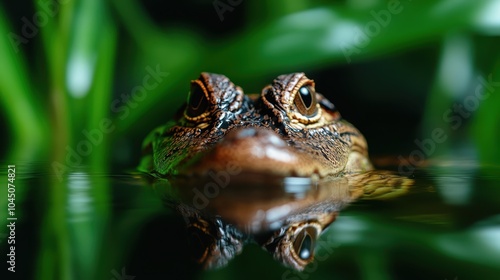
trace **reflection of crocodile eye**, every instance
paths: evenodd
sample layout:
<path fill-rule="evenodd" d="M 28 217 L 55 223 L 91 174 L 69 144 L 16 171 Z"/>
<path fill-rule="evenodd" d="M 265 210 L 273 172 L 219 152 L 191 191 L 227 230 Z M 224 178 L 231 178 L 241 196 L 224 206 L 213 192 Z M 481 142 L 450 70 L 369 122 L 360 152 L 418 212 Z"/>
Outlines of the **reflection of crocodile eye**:
<path fill-rule="evenodd" d="M 294 103 L 299 113 L 306 117 L 313 117 L 317 114 L 318 110 L 316 95 L 314 88 L 310 85 L 305 85 L 300 88 L 295 96 Z"/>
<path fill-rule="evenodd" d="M 298 257 L 303 260 L 308 260 L 312 258 L 313 254 L 316 236 L 315 229 L 311 227 L 306 227 L 299 232 L 295 239 L 293 243 L 293 248 Z"/>
<path fill-rule="evenodd" d="M 205 94 L 205 88 L 196 81 L 192 83 L 191 88 L 188 99 L 188 105 L 186 111 L 187 116 L 193 118 L 199 116 L 208 110 L 209 102 Z"/>

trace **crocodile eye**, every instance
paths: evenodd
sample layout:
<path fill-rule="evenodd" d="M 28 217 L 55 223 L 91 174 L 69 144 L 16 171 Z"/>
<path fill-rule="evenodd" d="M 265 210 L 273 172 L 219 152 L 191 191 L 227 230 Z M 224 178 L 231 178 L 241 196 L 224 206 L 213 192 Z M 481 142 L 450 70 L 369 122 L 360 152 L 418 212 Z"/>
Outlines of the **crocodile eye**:
<path fill-rule="evenodd" d="M 190 118 L 194 118 L 198 117 L 207 111 L 209 106 L 209 102 L 206 96 L 206 90 L 203 85 L 197 81 L 193 81 L 191 85 L 191 89 L 188 98 L 188 104 L 186 110 L 186 115 Z"/>
<path fill-rule="evenodd" d="M 312 85 L 302 85 L 299 89 L 294 99 L 294 103 L 299 113 L 308 118 L 315 117 L 318 112 L 318 108 L 317 104 L 316 93 Z"/>
<path fill-rule="evenodd" d="M 306 261 L 312 259 L 314 251 L 316 236 L 316 232 L 314 228 L 310 227 L 306 227 L 299 232 L 295 239 L 293 243 L 293 249 L 298 257 L 302 260 Z"/>
<path fill-rule="evenodd" d="M 313 99 L 312 98 L 312 92 L 311 94 L 312 88 L 309 86 L 302 86 L 299 90 L 300 98 L 301 96 L 304 105 L 308 108 L 310 108 L 312 104 Z"/>

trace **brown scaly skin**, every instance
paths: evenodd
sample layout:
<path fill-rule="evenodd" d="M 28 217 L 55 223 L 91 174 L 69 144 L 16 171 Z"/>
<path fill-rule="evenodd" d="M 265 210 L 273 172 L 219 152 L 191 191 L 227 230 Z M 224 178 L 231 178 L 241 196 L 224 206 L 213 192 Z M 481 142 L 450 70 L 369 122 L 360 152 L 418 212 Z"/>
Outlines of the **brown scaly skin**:
<path fill-rule="evenodd" d="M 225 76 L 203 72 L 198 79 L 191 82 L 191 92 L 182 114 L 172 122 L 153 131 L 146 139 L 143 146 L 144 156 L 140 166 L 141 170 L 161 176 L 178 175 L 206 174 L 209 170 L 225 170 L 229 164 L 236 166 L 245 173 L 285 176 L 311 176 L 316 173 L 321 177 L 373 169 L 368 159 L 366 140 L 354 126 L 342 119 L 335 106 L 314 90 L 314 82 L 301 73 L 294 73 L 277 77 L 270 86 L 264 88 L 260 97 L 247 96 Z"/>
<path fill-rule="evenodd" d="M 181 116 L 164 126 L 157 128 L 148 135 L 143 144 L 143 158 L 140 166 L 141 170 L 162 175 L 173 175 L 178 174 L 179 168 L 185 165 L 188 159 L 205 151 L 216 143 L 222 140 L 230 129 L 240 126 L 251 114 L 253 110 L 251 103 L 240 88 L 236 86 L 223 75 L 202 73 L 198 79 L 191 82 L 191 92 L 200 89 L 207 104 L 206 109 L 197 116 L 191 118 L 187 113 L 187 109 L 190 104 L 186 104 Z"/>
<path fill-rule="evenodd" d="M 152 131 L 144 142 L 141 170 L 160 177 L 169 176 L 169 181 L 180 184 L 179 191 L 187 197 L 186 201 L 193 201 L 194 187 L 200 192 L 215 179 L 210 176 L 201 177 L 192 175 L 220 174 L 221 170 L 233 176 L 225 182 L 253 191 L 259 186 L 265 188 L 265 196 L 256 191 L 256 199 L 240 193 L 240 197 L 234 193 L 220 194 L 212 198 L 206 209 L 197 207 L 195 203 L 171 203 L 186 220 L 194 260 L 205 268 L 217 268 L 225 265 L 243 249 L 243 244 L 255 237 L 255 241 L 282 263 L 300 271 L 314 259 L 314 245 L 325 228 L 335 220 L 340 210 L 361 196 L 371 199 L 395 197 L 405 193 L 413 181 L 388 172 L 374 170 L 368 159 L 367 144 L 363 136 L 353 125 L 342 119 L 336 107 L 314 89 L 314 82 L 300 72 L 277 77 L 271 85 L 264 87 L 260 95 L 244 95 L 242 90 L 223 75 L 202 73 L 198 79 L 191 82 L 191 90 L 187 102 L 173 121 Z M 279 194 L 274 200 L 269 198 L 283 185 L 283 177 L 309 177 L 311 189 L 301 197 Z M 275 212 L 274 220 L 260 220 L 258 213 Z M 289 211 L 278 218 L 276 212 Z M 276 186 L 270 182 L 280 177 Z M 252 225 L 250 232 L 241 232 Z M 236 175 L 229 170 L 238 170 Z"/>

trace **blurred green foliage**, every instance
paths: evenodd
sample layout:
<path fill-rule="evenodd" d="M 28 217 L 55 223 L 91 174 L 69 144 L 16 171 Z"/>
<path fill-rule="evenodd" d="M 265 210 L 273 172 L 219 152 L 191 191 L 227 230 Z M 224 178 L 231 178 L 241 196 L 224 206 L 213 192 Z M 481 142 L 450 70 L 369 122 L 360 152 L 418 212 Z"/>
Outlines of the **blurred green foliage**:
<path fill-rule="evenodd" d="M 65 152 L 61 147 L 76 145 L 82 137 L 81 130 L 97 128 L 102 118 L 112 118 L 121 136 L 138 132 L 140 137 L 152 127 L 167 120 L 184 100 L 187 82 L 203 71 L 224 73 L 250 91 L 257 91 L 278 74 L 296 71 L 315 71 L 350 63 L 354 66 L 364 61 L 426 45 L 444 45 L 454 36 L 461 36 L 467 49 L 460 53 L 461 57 L 449 57 L 451 61 L 465 61 L 458 67 L 471 75 L 456 83 L 470 84 L 460 90 L 469 92 L 477 75 L 487 76 L 498 71 L 494 61 L 498 60 L 498 52 L 491 47 L 498 41 L 497 1 L 348 1 L 325 5 L 324 1 L 294 1 L 252 2 L 234 1 L 235 7 L 217 10 L 213 5 L 216 1 L 194 1 L 193 15 L 205 14 L 198 22 L 190 22 L 194 28 L 178 20 L 162 19 L 166 26 L 158 26 L 143 5 L 135 0 L 105 2 L 99 1 L 35 1 L 34 10 L 19 9 L 16 14 L 25 19 L 13 18 L 10 23 L 5 16 L 1 17 L 0 27 L 2 31 L 1 52 L 3 72 L 1 83 L 2 101 L 12 138 L 7 144 L 16 143 L 8 152 L 12 157 L 19 158 L 18 153 L 30 154 L 26 148 L 47 152 L 47 143 L 55 143 L 52 153 L 62 157 Z M 442 77 L 437 74 L 434 89 L 428 99 L 428 119 L 444 111 L 454 102 L 463 101 L 464 92 L 443 92 L 450 89 L 440 87 Z M 129 98 L 135 87 L 142 84 L 148 67 L 167 72 L 169 77 L 147 92 L 144 100 L 137 102 Z M 217 35 L 219 26 L 235 24 L 230 16 L 241 16 L 245 10 L 244 19 L 224 36 Z M 441 56 L 450 55 L 460 46 L 442 49 Z M 177 6 L 169 3 L 164 9 L 175 13 Z M 477 120 L 478 131 L 486 131 L 482 120 Z M 208 18 L 211 27 L 203 29 L 203 19 Z M 498 124 L 498 118 L 488 118 L 487 123 Z M 460 69 L 446 68 L 449 76 Z M 422 127 L 436 122 L 427 120 Z"/>
<path fill-rule="evenodd" d="M 500 156 L 500 93 L 500 86 L 493 84 L 486 100 L 477 100 L 477 106 L 464 103 L 481 83 L 480 77 L 500 82 L 500 3 L 496 0 L 461 1 L 383 1 L 379 0 L 313 1 L 191 1 L 187 4 L 155 1 L 117 0 L 43 1 L 0 3 L 0 104 L 5 125 L 2 154 L 11 163 L 43 161 L 51 168 L 50 184 L 43 196 L 48 203 L 44 206 L 41 239 L 51 241 L 40 245 L 37 269 L 39 279 L 91 279 L 98 270 L 95 260 L 101 253 L 98 248 L 106 239 L 104 226 L 109 222 L 109 204 L 101 203 L 93 210 L 95 219 L 69 227 L 64 221 L 68 219 L 66 198 L 71 191 L 65 181 L 69 171 L 86 165 L 90 172 L 107 173 L 116 165 L 132 166 L 138 162 L 141 139 L 154 127 L 168 120 L 186 97 L 187 83 L 202 71 L 221 72 L 250 92 L 256 92 L 277 75 L 297 71 L 313 72 L 336 83 L 339 79 L 329 76 L 335 67 L 349 72 L 351 87 L 371 62 L 379 66 L 373 87 L 417 80 L 434 72 L 430 85 L 405 92 L 389 95 L 383 90 L 364 93 L 349 88 L 345 93 L 361 104 L 365 97 L 381 108 L 372 108 L 372 113 L 399 106 L 401 111 L 413 111 L 414 104 L 405 100 L 424 99 L 425 107 L 417 121 L 407 124 L 420 133 L 409 135 L 427 139 L 436 127 L 442 128 L 450 140 L 436 147 L 441 153 L 453 153 L 456 145 L 468 144 L 483 163 L 497 163 Z M 470 106 L 467 117 L 453 111 L 449 117 L 462 118 L 459 128 L 443 117 L 455 104 Z M 425 67 L 410 65 L 421 58 L 397 60 L 390 57 L 410 57 L 415 50 L 428 50 L 436 59 L 425 57 Z M 91 188 L 91 196 L 104 203 L 110 199 L 109 185 L 102 183 Z M 410 77 L 384 75 L 390 64 L 397 69 L 412 69 L 417 75 Z M 78 146 L 84 141 L 90 140 L 87 134 L 95 135 L 90 147 Z M 18 203 L 22 202 L 26 188 L 18 187 Z M 130 96 L 145 89 L 140 98 Z M 6 201 L 1 199 L 0 208 L 6 208 Z M 353 110 L 358 116 L 366 113 Z M 74 157 L 75 152 L 80 154 L 80 160 Z M 147 75 L 153 77 L 145 84 Z M 5 220 L 3 210 L 0 217 Z"/>

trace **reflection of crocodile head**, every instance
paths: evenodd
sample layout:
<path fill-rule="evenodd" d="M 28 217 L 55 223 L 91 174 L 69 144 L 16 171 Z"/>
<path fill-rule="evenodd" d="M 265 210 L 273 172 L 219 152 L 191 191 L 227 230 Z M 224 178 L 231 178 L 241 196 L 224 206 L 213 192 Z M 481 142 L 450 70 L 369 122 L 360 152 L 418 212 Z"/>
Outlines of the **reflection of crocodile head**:
<path fill-rule="evenodd" d="M 153 131 L 146 139 L 143 146 L 144 156 L 139 169 L 160 176 L 181 174 L 185 175 L 204 174 L 209 170 L 223 171 L 229 162 L 246 172 L 268 175 L 293 176 L 310 176 L 315 174 L 321 177 L 349 172 L 371 170 L 371 165 L 367 157 L 367 145 L 363 136 L 353 125 L 342 119 L 336 107 L 315 90 L 315 84 L 302 73 L 294 73 L 277 77 L 272 84 L 264 88 L 260 96 L 244 95 L 242 89 L 234 84 L 226 77 L 218 74 L 202 73 L 199 79 L 192 81 L 187 104 L 172 122 Z"/>
<path fill-rule="evenodd" d="M 274 256 L 274 258 L 289 267 L 300 270 L 313 261 L 315 245 L 322 232 L 336 219 L 340 210 L 358 198 L 380 198 L 400 195 L 406 192 L 412 181 L 387 172 L 372 171 L 367 173 L 340 177 L 327 177 L 319 180 L 293 177 L 268 179 L 268 185 L 262 186 L 258 180 L 255 185 L 249 178 L 237 177 L 242 180 L 234 180 L 215 197 L 210 199 L 210 203 L 201 207 L 192 201 L 197 192 L 193 192 L 201 183 L 197 180 L 182 178 L 171 181 L 177 193 L 177 198 L 168 197 L 168 206 L 173 208 L 184 217 L 189 241 L 189 249 L 195 261 L 205 268 L 216 268 L 224 266 L 233 258 L 242 251 L 245 243 L 255 242 Z"/>
<path fill-rule="evenodd" d="M 192 259 L 206 269 L 216 268 L 225 266 L 232 259 L 242 251 L 244 243 L 247 238 L 243 233 L 233 226 L 226 223 L 218 217 L 208 215 L 184 204 L 174 206 L 185 219 L 186 223 L 186 229 L 188 241 L 188 246 Z"/>

